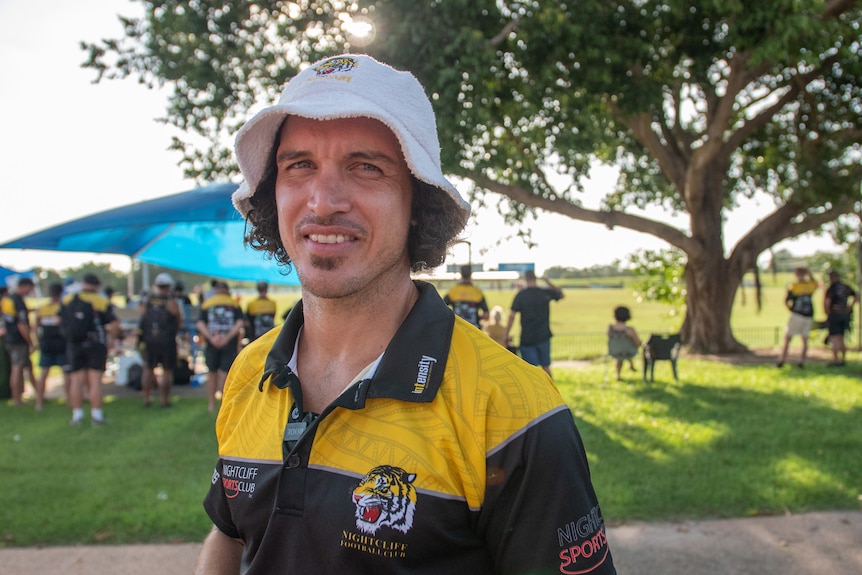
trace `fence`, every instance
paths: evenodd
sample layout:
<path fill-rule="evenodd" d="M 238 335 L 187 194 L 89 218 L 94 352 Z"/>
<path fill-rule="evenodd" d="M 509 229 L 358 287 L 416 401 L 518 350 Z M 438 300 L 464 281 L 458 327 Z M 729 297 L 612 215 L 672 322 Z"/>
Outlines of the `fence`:
<path fill-rule="evenodd" d="M 555 334 L 552 341 L 552 359 L 556 361 L 587 359 L 605 356 L 607 349 L 607 335 L 605 331 L 599 332 L 586 332 Z M 733 334 L 739 342 L 750 348 L 763 348 L 781 346 L 783 339 L 784 327 L 765 327 L 763 328 L 742 328 L 734 330 Z M 644 338 L 648 334 L 640 334 Z"/>

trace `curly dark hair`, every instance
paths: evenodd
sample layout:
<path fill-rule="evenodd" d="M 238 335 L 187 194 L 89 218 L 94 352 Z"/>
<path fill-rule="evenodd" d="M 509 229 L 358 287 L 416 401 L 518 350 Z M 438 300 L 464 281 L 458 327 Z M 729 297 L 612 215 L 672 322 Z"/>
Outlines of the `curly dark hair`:
<path fill-rule="evenodd" d="M 631 318 L 631 314 L 629 308 L 625 306 L 619 306 L 614 309 L 614 316 L 616 321 L 623 322 L 628 322 Z"/>
<path fill-rule="evenodd" d="M 411 271 L 416 272 L 432 269 L 442 264 L 446 256 L 447 249 L 466 225 L 468 216 L 449 195 L 437 188 L 421 181 L 411 175 L 412 187 L 411 226 L 408 236 L 408 249 Z M 246 217 L 245 244 L 256 250 L 263 251 L 289 270 L 292 263 L 290 256 L 286 251 L 280 237 L 275 196 L 276 170 L 271 166 L 250 199 L 251 208 Z"/>

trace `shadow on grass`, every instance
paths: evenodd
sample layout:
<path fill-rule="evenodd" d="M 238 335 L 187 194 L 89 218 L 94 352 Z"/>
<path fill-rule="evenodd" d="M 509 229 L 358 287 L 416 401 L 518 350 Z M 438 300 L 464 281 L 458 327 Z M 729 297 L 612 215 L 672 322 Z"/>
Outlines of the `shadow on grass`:
<path fill-rule="evenodd" d="M 858 508 L 862 484 L 862 413 L 858 365 L 838 374 L 826 367 L 802 370 L 780 371 L 773 366 L 722 366 L 709 361 L 685 365 L 680 382 L 594 384 L 597 367 L 571 373 L 560 379 L 560 388 L 573 410 L 589 454 L 596 487 L 608 522 L 631 519 L 654 520 L 661 519 L 740 516 L 821 509 Z"/>

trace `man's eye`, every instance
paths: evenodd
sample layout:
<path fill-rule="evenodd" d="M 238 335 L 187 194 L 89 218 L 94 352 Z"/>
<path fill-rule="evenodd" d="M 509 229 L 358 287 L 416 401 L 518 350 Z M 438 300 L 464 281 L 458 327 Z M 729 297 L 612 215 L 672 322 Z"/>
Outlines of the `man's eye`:
<path fill-rule="evenodd" d="M 362 163 L 360 166 L 363 171 L 374 171 L 379 172 L 380 170 L 377 166 L 369 163 Z"/>
<path fill-rule="evenodd" d="M 306 169 L 311 166 L 311 162 L 307 160 L 301 160 L 287 166 L 287 169 Z"/>

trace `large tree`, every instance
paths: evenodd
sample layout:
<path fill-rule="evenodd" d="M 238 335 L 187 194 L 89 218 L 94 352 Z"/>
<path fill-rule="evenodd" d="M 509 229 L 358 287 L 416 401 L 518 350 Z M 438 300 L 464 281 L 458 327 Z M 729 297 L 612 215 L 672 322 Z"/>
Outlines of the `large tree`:
<path fill-rule="evenodd" d="M 167 84 L 173 88 L 165 120 L 196 137 L 195 144 L 177 137 L 173 146 L 184 151 L 186 173 L 203 181 L 236 174 L 228 138 L 254 107 L 274 99 L 278 89 L 303 63 L 347 49 L 367 53 L 415 73 L 433 96 L 440 126 L 445 171 L 472 183 L 475 201 L 502 196 L 501 209 L 515 223 L 539 208 L 575 219 L 632 229 L 659 237 L 686 254 L 687 311 L 682 336 L 696 350 L 718 353 L 741 350 L 729 327 L 733 299 L 744 273 L 753 267 L 759 254 L 778 242 L 818 228 L 851 210 L 859 197 L 862 114 L 862 57 L 860 43 L 862 16 L 856 0 L 702 0 L 635 0 L 509 1 L 497 0 L 259 1 L 143 1 L 144 17 L 124 19 L 125 37 L 84 45 L 99 79 L 133 76 L 148 84 Z M 757 193 L 769 194 L 775 203 L 733 247 L 726 246 L 722 226 L 730 207 Z M 597 160 L 619 166 L 619 182 L 597 210 L 580 205 L 581 183 Z M 632 212 L 651 204 L 688 216 L 688 226 L 678 227 Z M 356 24 L 370 24 L 374 34 L 362 37 Z"/>

